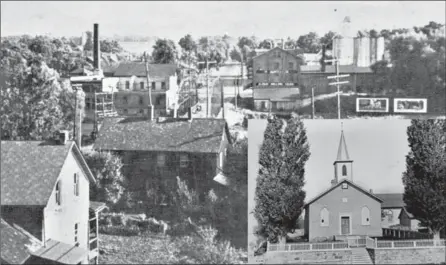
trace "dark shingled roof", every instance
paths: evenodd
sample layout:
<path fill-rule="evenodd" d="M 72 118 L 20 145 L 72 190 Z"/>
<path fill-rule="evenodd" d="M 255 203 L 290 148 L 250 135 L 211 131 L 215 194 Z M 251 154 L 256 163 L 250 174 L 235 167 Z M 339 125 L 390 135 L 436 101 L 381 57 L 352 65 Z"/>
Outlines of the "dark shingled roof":
<path fill-rule="evenodd" d="M 278 101 L 282 102 L 285 101 L 290 102 L 294 102 L 299 99 L 300 99 L 300 94 L 299 88 L 280 87 L 282 88 L 257 88 L 253 89 L 253 99 L 256 100 L 265 100 Z"/>
<path fill-rule="evenodd" d="M 0 228 L 1 236 L 1 259 L 10 264 L 22 264 L 31 257 L 30 252 L 33 250 L 29 248 L 33 246 L 39 242 L 33 242 L 33 240 L 25 234 L 20 231 L 12 226 L 2 219 L 1 220 Z"/>
<path fill-rule="evenodd" d="M 219 153 L 221 146 L 223 133 L 225 133 L 229 141 L 229 133 L 227 125 L 224 119 L 194 119 L 190 121 L 183 119 L 169 119 L 159 122 L 155 120 L 151 121 L 144 118 L 107 118 L 104 121 L 94 145 L 94 149 L 107 150 L 116 150 L 127 151 L 131 150 L 148 151 L 168 151 L 198 153 Z"/>
<path fill-rule="evenodd" d="M 118 67 L 115 69 L 114 74 L 115 77 L 129 77 L 133 76 L 144 77 L 146 76 L 145 63 L 143 62 L 131 62 L 127 63 L 120 63 Z M 163 78 L 175 75 L 177 68 L 175 64 L 149 64 L 149 74 L 151 78 Z"/>
<path fill-rule="evenodd" d="M 64 145 L 55 144 L 54 142 L 36 141 L 1 141 L 1 168 L 0 172 L 1 180 L 1 205 L 46 205 L 49 198 L 53 190 L 54 186 L 70 150 L 74 150 L 75 155 L 79 158 L 82 168 L 89 179 L 94 181 L 93 175 L 86 164 L 75 144 L 71 141 Z"/>
<path fill-rule="evenodd" d="M 301 73 L 327 73 L 334 74 L 336 73 L 336 69 L 334 65 L 326 65 L 325 72 L 321 72 L 321 66 L 319 65 L 304 65 L 300 67 L 301 71 Z M 361 67 L 353 65 L 340 65 L 339 68 L 339 73 L 369 73 L 373 73 L 372 69 L 369 67 Z"/>
<path fill-rule="evenodd" d="M 403 194 L 401 193 L 377 193 L 376 196 L 377 196 L 383 200 L 383 202 L 381 206 L 383 208 L 402 208 L 406 205 L 405 204 L 403 200 Z"/>

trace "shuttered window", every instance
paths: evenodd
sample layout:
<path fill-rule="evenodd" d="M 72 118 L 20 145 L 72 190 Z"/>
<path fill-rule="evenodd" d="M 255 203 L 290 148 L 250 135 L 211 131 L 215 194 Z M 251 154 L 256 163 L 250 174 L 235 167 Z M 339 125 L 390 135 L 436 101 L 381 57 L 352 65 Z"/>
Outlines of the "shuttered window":
<path fill-rule="evenodd" d="M 79 175 L 80 174 L 76 173 L 74 175 L 74 194 L 75 196 L 79 196 Z"/>
<path fill-rule="evenodd" d="M 56 204 L 60 206 L 61 204 L 61 181 L 59 180 L 56 184 L 56 192 L 55 194 Z"/>
<path fill-rule="evenodd" d="M 366 206 L 365 205 L 362 209 L 361 213 L 362 219 L 362 225 L 370 225 L 370 211 L 368 207 Z"/>
<path fill-rule="evenodd" d="M 320 214 L 320 225 L 323 226 L 329 226 L 329 213 L 328 209 L 324 207 L 321 211 Z"/>

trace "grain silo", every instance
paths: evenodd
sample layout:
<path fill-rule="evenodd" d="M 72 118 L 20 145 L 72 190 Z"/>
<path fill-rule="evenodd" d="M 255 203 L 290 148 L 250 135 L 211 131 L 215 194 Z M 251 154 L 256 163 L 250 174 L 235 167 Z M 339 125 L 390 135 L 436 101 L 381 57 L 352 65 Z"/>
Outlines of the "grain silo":
<path fill-rule="evenodd" d="M 370 37 L 370 63 L 371 65 L 375 63 L 376 63 L 377 59 L 377 38 Z"/>
<path fill-rule="evenodd" d="M 359 42 L 358 53 L 358 59 L 357 66 L 362 67 L 366 67 L 370 66 L 370 38 L 366 37 L 360 37 L 362 38 L 358 38 Z"/>
<path fill-rule="evenodd" d="M 354 32 L 350 24 L 350 18 L 346 17 L 342 23 L 341 28 L 341 33 L 333 39 L 333 48 L 332 52 L 335 57 L 339 59 L 339 65 L 350 65 L 354 63 Z"/>
<path fill-rule="evenodd" d="M 377 38 L 377 44 L 376 53 L 377 61 L 384 60 L 385 44 L 384 37 L 381 37 Z"/>

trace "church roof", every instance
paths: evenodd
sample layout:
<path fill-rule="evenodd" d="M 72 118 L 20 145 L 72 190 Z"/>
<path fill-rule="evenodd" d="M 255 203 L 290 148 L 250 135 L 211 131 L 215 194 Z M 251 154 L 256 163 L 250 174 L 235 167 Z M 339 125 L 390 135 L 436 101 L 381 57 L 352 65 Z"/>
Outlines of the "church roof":
<path fill-rule="evenodd" d="M 329 193 L 333 190 L 340 186 L 341 184 L 346 183 L 356 188 L 356 189 L 373 198 L 379 202 L 382 203 L 383 201 L 382 199 L 376 196 L 368 191 L 364 188 L 358 185 L 347 179 L 344 179 L 340 181 L 335 185 L 334 185 L 328 189 L 322 192 L 314 198 L 307 203 L 306 202 L 305 207 L 309 206 L 309 205 L 318 200 L 322 197 Z"/>
<path fill-rule="evenodd" d="M 349 156 L 345 139 L 343 131 L 341 131 L 341 136 L 339 144 L 337 156 L 336 161 L 351 161 Z"/>

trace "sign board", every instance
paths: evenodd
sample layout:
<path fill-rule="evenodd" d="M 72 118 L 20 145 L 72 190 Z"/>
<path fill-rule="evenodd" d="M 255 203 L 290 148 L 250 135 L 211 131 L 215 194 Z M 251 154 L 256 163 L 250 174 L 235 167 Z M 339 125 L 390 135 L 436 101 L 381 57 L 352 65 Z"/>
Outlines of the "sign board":
<path fill-rule="evenodd" d="M 389 99 L 387 98 L 357 98 L 356 101 L 356 112 L 389 112 Z"/>
<path fill-rule="evenodd" d="M 395 98 L 394 101 L 394 112 L 397 113 L 426 113 L 427 111 L 427 99 L 419 99 L 399 98 Z"/>

